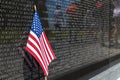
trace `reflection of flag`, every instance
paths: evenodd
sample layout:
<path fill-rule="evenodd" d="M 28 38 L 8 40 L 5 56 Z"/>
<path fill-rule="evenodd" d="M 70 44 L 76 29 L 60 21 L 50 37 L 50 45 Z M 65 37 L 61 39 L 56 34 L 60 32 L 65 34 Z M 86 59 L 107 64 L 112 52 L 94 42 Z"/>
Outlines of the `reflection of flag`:
<path fill-rule="evenodd" d="M 27 66 L 31 69 L 36 68 L 38 71 L 38 65 L 36 61 L 34 61 L 36 60 L 32 58 L 34 57 L 30 56 L 32 55 L 28 53 L 24 50 L 25 42 L 26 44 L 25 40 L 26 41 L 28 37 L 28 35 L 26 35 L 26 32 L 25 34 L 21 39 L 19 43 L 18 49 L 21 54 L 22 52 L 22 56 L 24 59 L 24 63 L 28 65 Z"/>
<path fill-rule="evenodd" d="M 35 12 L 33 21 L 29 36 L 26 47 L 26 49 L 37 61 L 43 70 L 44 72 L 45 77 L 47 74 L 48 76 L 48 67 L 52 60 L 54 60 L 56 58 L 53 51 L 47 38 L 44 31 L 43 31 L 41 23 L 37 12 Z"/>
<path fill-rule="evenodd" d="M 38 71 L 38 67 L 36 60 L 35 62 L 35 58 L 34 60 L 33 58 L 29 53 L 25 52 L 24 53 L 24 60 L 26 64 L 27 64 L 30 69 L 32 69 L 37 68 Z"/>
<path fill-rule="evenodd" d="M 101 8 L 103 4 L 102 5 L 102 1 L 98 1 L 96 4 L 97 8 Z"/>

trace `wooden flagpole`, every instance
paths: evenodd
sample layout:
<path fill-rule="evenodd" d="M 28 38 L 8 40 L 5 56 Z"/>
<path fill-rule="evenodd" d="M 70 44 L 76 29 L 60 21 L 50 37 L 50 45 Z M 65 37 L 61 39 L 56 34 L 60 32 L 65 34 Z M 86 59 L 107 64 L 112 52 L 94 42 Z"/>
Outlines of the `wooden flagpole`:
<path fill-rule="evenodd" d="M 47 80 L 47 76 L 45 76 L 45 80 Z"/>
<path fill-rule="evenodd" d="M 34 10 L 37 11 L 36 5 L 34 5 Z M 47 76 L 43 77 L 46 79 L 44 80 L 47 80 Z"/>
<path fill-rule="evenodd" d="M 35 12 L 37 9 L 35 4 L 34 7 Z"/>

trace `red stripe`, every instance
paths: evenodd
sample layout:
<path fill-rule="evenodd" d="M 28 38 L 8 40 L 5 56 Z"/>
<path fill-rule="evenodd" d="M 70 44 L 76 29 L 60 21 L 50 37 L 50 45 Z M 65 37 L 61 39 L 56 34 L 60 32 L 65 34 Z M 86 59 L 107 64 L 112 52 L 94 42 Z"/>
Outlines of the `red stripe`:
<path fill-rule="evenodd" d="M 42 58 L 42 54 L 41 56 L 40 53 L 38 49 L 34 44 L 35 43 L 33 43 L 29 40 L 26 42 L 31 45 L 37 52 L 38 54 L 39 52 L 40 57 L 42 60 L 46 68 L 47 66 L 47 65 L 45 61 L 46 60 Z"/>
<path fill-rule="evenodd" d="M 41 67 L 44 72 L 44 75 L 48 75 L 47 74 L 42 64 L 39 60 L 39 58 L 35 55 L 33 51 L 26 46 L 26 50 L 35 58 Z"/>
<path fill-rule="evenodd" d="M 52 60 L 52 57 L 50 55 L 45 42 L 44 39 L 43 40 L 43 44 L 44 44 L 46 49 L 49 56 L 47 56 L 51 58 L 49 59 Z M 43 38 L 43 35 L 41 37 Z"/>
<path fill-rule="evenodd" d="M 31 34 L 28 36 L 31 37 L 36 43 L 39 44 L 39 42 L 36 40 L 36 38 Z M 39 45 L 38 46 L 39 46 Z"/>
<path fill-rule="evenodd" d="M 44 32 L 43 33 L 43 34 L 48 45 L 52 54 L 54 57 L 55 58 L 57 57 L 55 55 L 50 44 Z"/>
<path fill-rule="evenodd" d="M 40 46 L 41 42 L 40 41 L 40 45 L 39 43 L 36 39 L 31 33 L 30 36 L 37 44 L 38 44 L 39 48 L 40 49 L 42 53 L 40 54 L 39 52 L 39 54 L 44 57 L 42 59 L 43 60 L 44 60 L 45 63 L 47 64 L 45 60 L 46 59 L 43 59 L 44 58 L 46 57 L 43 55 L 41 55 L 45 52 L 43 52 L 43 47 Z M 34 43 L 33 42 L 33 44 L 34 44 Z"/>
<path fill-rule="evenodd" d="M 44 31 L 43 34 L 47 43 L 49 47 L 51 52 L 52 52 L 53 57 L 56 58 L 56 57 L 54 53 L 48 40 Z"/>
<path fill-rule="evenodd" d="M 47 65 L 47 61 L 48 62 L 45 54 L 44 49 L 42 45 L 42 42 L 40 42 L 40 48 L 42 52 L 42 54 L 44 57 L 44 59 Z M 39 41 L 40 41 L 40 40 L 39 39 Z"/>
<path fill-rule="evenodd" d="M 48 63 L 50 63 L 50 62 L 47 56 L 47 52 L 45 50 L 46 45 L 44 45 L 44 40 L 43 42 L 42 34 L 40 40 L 42 45 L 45 52 L 45 53 Z M 51 60 L 51 59 L 50 58 L 50 60 Z"/>
<path fill-rule="evenodd" d="M 40 40 L 37 36 L 35 37 L 34 38 L 34 34 L 33 36 L 30 32 L 29 37 L 35 41 L 39 48 L 39 49 L 36 47 L 34 43 L 31 43 L 33 42 L 28 39 L 27 43 L 31 46 L 30 49 L 27 45 L 26 48 L 26 50 L 35 58 L 43 70 L 44 72 L 45 77 L 47 74 L 48 76 L 48 65 L 51 63 L 49 62 L 51 61 L 56 58 L 56 57 L 49 42 L 44 32 L 43 32 L 40 38 Z M 32 48 L 35 49 L 35 50 L 39 55 L 41 59 L 39 59 L 39 58 L 34 52 L 32 49 Z M 36 37 L 39 39 L 37 41 Z M 48 57 L 49 59 L 50 57 L 50 61 L 49 61 Z M 46 63 L 48 62 L 48 64 Z"/>

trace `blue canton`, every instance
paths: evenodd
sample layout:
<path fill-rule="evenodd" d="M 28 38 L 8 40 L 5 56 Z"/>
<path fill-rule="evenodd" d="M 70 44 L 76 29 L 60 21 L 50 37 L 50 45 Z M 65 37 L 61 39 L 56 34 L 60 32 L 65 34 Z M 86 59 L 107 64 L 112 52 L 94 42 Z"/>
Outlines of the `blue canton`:
<path fill-rule="evenodd" d="M 37 12 L 35 12 L 32 25 L 31 30 L 32 31 L 36 34 L 38 38 L 40 37 L 43 31 L 41 22 L 40 21 L 39 17 Z"/>

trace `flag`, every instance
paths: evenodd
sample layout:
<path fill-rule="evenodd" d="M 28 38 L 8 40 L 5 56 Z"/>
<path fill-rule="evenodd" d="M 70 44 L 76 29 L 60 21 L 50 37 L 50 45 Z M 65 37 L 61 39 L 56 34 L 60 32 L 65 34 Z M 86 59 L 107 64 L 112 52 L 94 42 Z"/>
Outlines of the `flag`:
<path fill-rule="evenodd" d="M 48 40 L 44 31 L 42 27 L 41 20 L 40 22 L 39 16 L 36 10 L 35 12 L 31 28 L 27 42 L 26 48 L 25 48 L 37 61 L 41 67 L 44 72 L 44 75 L 47 76 L 48 76 L 48 68 L 49 64 L 53 61 L 51 60 L 54 60 L 56 57 Z"/>
<path fill-rule="evenodd" d="M 101 8 L 103 4 L 102 5 L 102 1 L 99 0 L 99 2 L 98 0 L 96 4 L 97 8 Z"/>

